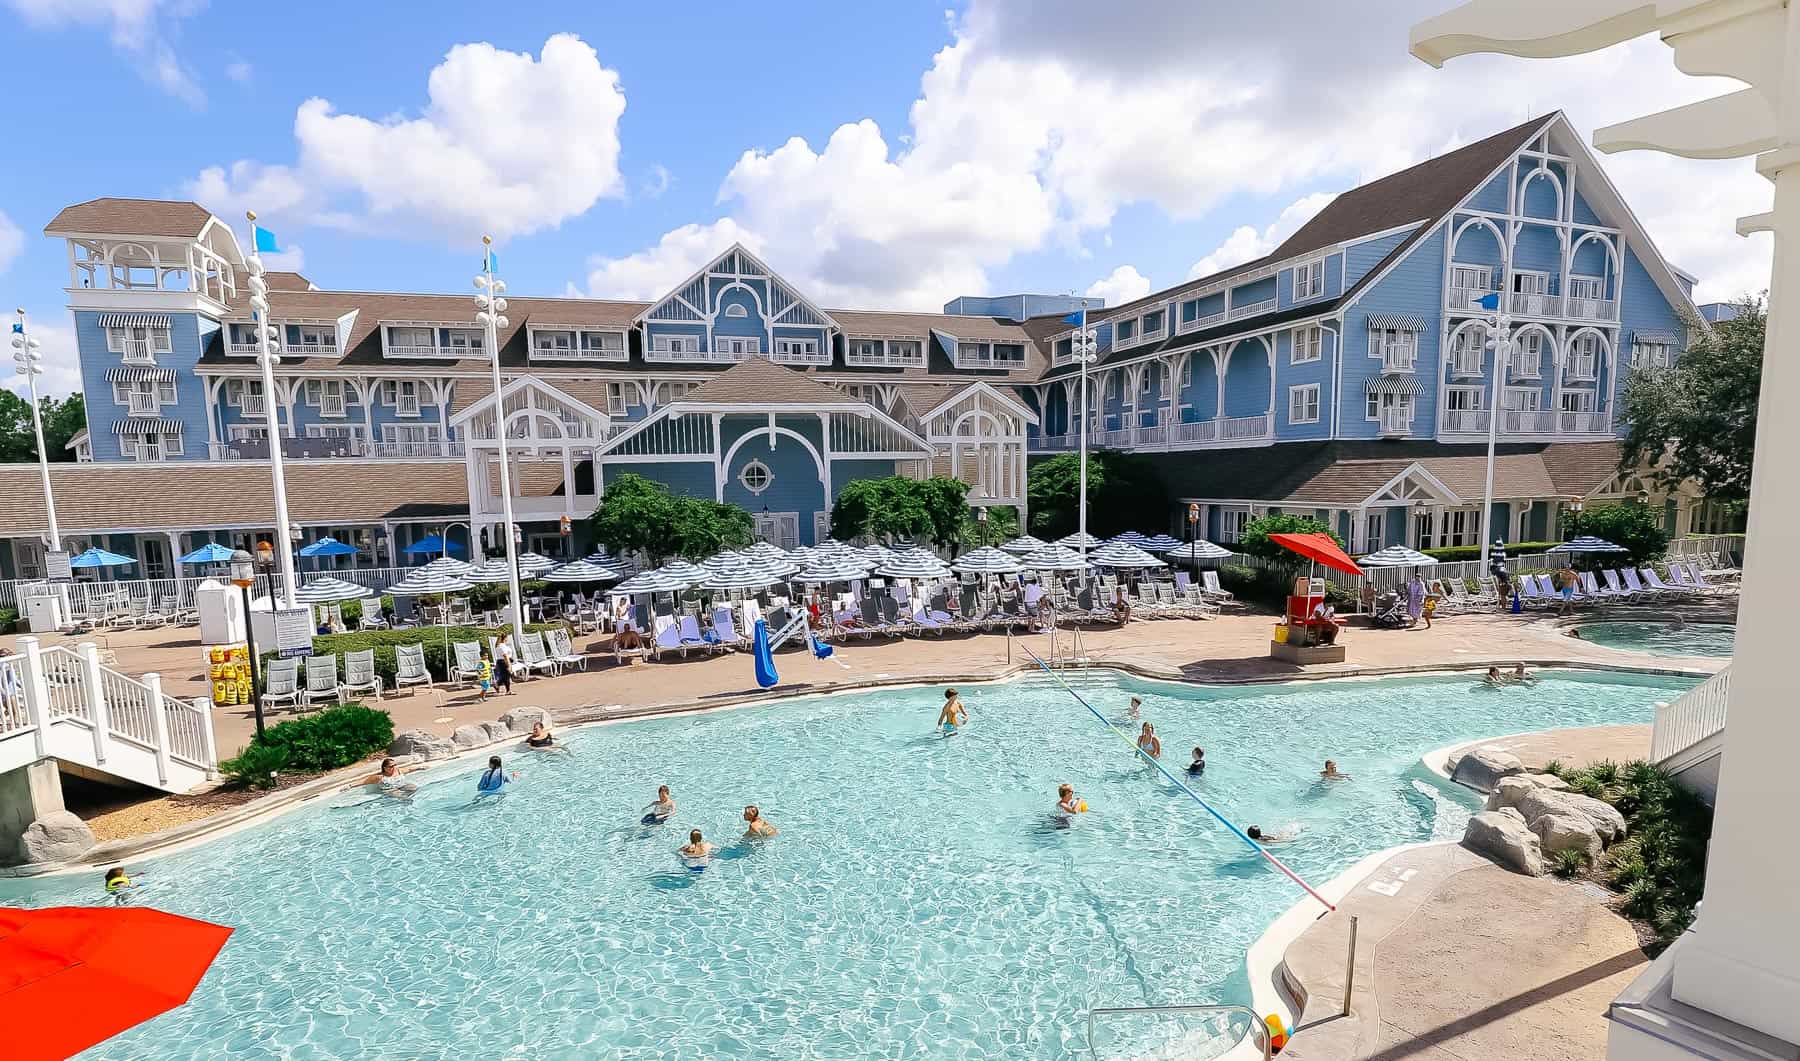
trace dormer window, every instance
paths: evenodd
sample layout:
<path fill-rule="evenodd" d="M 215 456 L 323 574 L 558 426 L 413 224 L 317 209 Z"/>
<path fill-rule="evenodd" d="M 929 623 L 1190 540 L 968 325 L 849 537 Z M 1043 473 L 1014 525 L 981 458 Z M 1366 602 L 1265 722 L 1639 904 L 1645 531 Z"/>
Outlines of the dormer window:
<path fill-rule="evenodd" d="M 1324 281 L 1323 276 L 1324 262 L 1322 259 L 1296 266 L 1293 271 L 1294 283 L 1293 297 L 1296 301 L 1318 297 L 1324 293 Z"/>
<path fill-rule="evenodd" d="M 972 342 L 957 342 L 955 350 L 955 361 L 959 368 L 1010 368 L 1024 363 L 1024 348 L 1022 344 L 1010 343 Z"/>

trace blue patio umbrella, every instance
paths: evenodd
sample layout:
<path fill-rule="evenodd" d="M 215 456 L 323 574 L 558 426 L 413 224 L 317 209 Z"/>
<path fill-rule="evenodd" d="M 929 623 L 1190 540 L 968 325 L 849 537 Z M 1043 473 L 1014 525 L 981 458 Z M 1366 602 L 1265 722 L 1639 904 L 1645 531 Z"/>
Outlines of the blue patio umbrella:
<path fill-rule="evenodd" d="M 88 569 L 137 564 L 137 559 L 121 555 L 94 546 L 71 559 L 70 566 L 75 569 Z"/>
<path fill-rule="evenodd" d="M 205 545 L 179 558 L 178 563 L 192 565 L 215 563 L 228 563 L 232 558 L 235 550 L 215 542 L 210 542 Z"/>
<path fill-rule="evenodd" d="M 308 558 L 352 555 L 358 552 L 356 547 L 339 541 L 332 537 L 323 537 L 299 550 L 299 556 Z"/>
<path fill-rule="evenodd" d="M 429 554 L 444 555 L 446 551 L 446 542 L 442 535 L 433 534 L 406 547 L 401 551 L 408 554 Z M 460 543 L 451 540 L 448 544 L 448 554 L 459 554 L 465 551 L 465 547 Z"/>

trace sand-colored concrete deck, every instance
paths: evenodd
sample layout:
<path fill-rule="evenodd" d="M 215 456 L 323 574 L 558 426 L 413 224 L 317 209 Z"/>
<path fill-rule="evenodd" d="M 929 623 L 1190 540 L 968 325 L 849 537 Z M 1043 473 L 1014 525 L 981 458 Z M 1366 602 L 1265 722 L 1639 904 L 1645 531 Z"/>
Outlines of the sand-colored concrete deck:
<path fill-rule="evenodd" d="M 1397 853 L 1351 890 L 1335 911 L 1314 922 L 1285 952 L 1286 978 L 1306 998 L 1295 1036 L 1281 1056 L 1307 1061 L 1481 1061 L 1503 1058 L 1585 1061 L 1605 1055 L 1607 1006 L 1647 962 L 1631 925 L 1606 908 L 1595 886 L 1514 874 L 1455 844 L 1436 844 Z M 1350 917 L 1359 920 L 1355 988 L 1349 1015 L 1342 1013 Z"/>

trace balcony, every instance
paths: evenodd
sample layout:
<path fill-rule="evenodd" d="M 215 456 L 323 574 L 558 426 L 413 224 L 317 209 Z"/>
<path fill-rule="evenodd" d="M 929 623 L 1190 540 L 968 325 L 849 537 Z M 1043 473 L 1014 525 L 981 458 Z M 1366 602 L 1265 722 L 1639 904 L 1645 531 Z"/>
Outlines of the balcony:
<path fill-rule="evenodd" d="M 421 402 L 419 396 L 402 394 L 398 396 L 396 404 L 396 415 L 401 417 L 414 418 L 419 417 L 421 413 Z"/>
<path fill-rule="evenodd" d="M 1409 409 L 1392 406 L 1380 409 L 1379 424 L 1379 434 L 1384 437 L 1404 436 L 1412 432 L 1412 419 Z"/>
<path fill-rule="evenodd" d="M 1611 415 L 1604 411 L 1509 410 L 1502 410 L 1497 432 L 1501 436 L 1533 436 L 1612 435 Z M 1438 417 L 1438 431 L 1440 435 L 1485 434 L 1489 428 L 1489 416 L 1486 410 L 1440 410 Z"/>
<path fill-rule="evenodd" d="M 1572 297 L 1565 298 L 1565 316 L 1571 319 L 1605 322 L 1616 322 L 1619 318 L 1619 305 L 1616 300 Z"/>
<path fill-rule="evenodd" d="M 1485 287 L 1451 287 L 1446 294 L 1446 309 L 1479 312 L 1486 312 L 1480 307 L 1475 305 L 1475 301 L 1497 293 L 1493 286 Z"/>
<path fill-rule="evenodd" d="M 1266 413 L 1249 416 L 1211 419 L 1203 421 L 1153 425 L 1091 432 L 1088 443 L 1090 450 L 1105 448 L 1133 451 L 1217 446 L 1226 447 L 1273 439 L 1273 416 Z M 1079 433 L 1039 436 L 1031 445 L 1035 450 L 1045 452 L 1067 452 L 1079 449 L 1080 439 Z"/>
<path fill-rule="evenodd" d="M 645 360 L 649 362 L 672 363 L 732 364 L 763 356 L 760 350 L 739 352 L 693 349 L 670 350 L 666 349 L 653 349 L 645 353 Z"/>
<path fill-rule="evenodd" d="M 447 445 L 439 441 L 369 442 L 359 439 L 329 438 L 286 438 L 283 447 L 283 454 L 290 459 L 432 459 L 444 457 L 460 458 L 465 454 L 462 441 L 451 441 Z M 209 460 L 259 460 L 268 458 L 269 448 L 266 439 L 259 438 L 210 443 L 208 449 Z"/>
<path fill-rule="evenodd" d="M 157 395 L 153 392 L 134 391 L 129 395 L 128 406 L 128 412 L 131 417 L 160 417 L 160 403 Z"/>
<path fill-rule="evenodd" d="M 322 396 L 319 403 L 319 408 L 321 417 L 338 418 L 344 418 L 346 414 L 346 399 L 341 395 L 327 395 Z"/>
<path fill-rule="evenodd" d="M 259 394 L 244 394 L 239 398 L 238 405 L 245 417 L 262 417 L 266 415 L 266 404 L 264 396 Z"/>
<path fill-rule="evenodd" d="M 1227 313 L 1221 311 L 1181 322 L 1177 327 L 1178 334 L 1186 334 L 1227 322 Z"/>
<path fill-rule="evenodd" d="M 889 368 L 923 367 L 925 363 L 922 346 L 915 346 L 911 352 L 902 352 L 889 349 L 882 353 L 859 353 L 852 351 L 846 354 L 845 360 L 846 366 Z M 1072 353 L 1057 354 L 1052 364 L 1066 364 L 1073 360 Z"/>
<path fill-rule="evenodd" d="M 385 349 L 385 355 L 392 357 L 408 357 L 454 359 L 461 359 L 484 356 L 481 345 L 417 344 L 403 344 L 389 343 Z"/>
<path fill-rule="evenodd" d="M 592 362 L 622 362 L 628 359 L 625 347 L 557 346 L 540 345 L 533 347 L 530 357 L 534 360 L 577 361 Z"/>
<path fill-rule="evenodd" d="M 154 351 L 149 340 L 143 339 L 123 339 L 122 360 L 125 365 L 140 366 L 155 366 Z"/>
<path fill-rule="evenodd" d="M 1240 306 L 1232 306 L 1226 314 L 1227 320 L 1235 320 L 1272 311 L 1277 308 L 1278 302 L 1277 298 L 1270 298 L 1258 302 Z"/>
<path fill-rule="evenodd" d="M 258 356 L 260 352 L 259 344 L 253 343 L 232 342 L 226 344 L 226 353 L 231 356 Z M 281 351 L 279 345 L 275 348 L 278 355 Z"/>

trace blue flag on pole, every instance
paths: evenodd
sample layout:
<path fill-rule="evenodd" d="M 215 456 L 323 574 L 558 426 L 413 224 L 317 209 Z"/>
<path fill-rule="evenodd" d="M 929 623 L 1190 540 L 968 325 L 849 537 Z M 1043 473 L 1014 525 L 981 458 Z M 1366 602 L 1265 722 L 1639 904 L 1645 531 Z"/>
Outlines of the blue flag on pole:
<path fill-rule="evenodd" d="M 1494 292 L 1480 298 L 1473 300 L 1473 305 L 1490 311 L 1497 310 L 1499 304 L 1500 296 L 1498 292 Z"/>
<path fill-rule="evenodd" d="M 1083 313 L 1079 311 L 1063 318 L 1064 323 L 1079 325 L 1083 323 Z"/>
<path fill-rule="evenodd" d="M 498 263 L 497 254 L 490 250 L 485 254 L 483 267 L 485 271 L 492 272 L 498 271 Z"/>
<path fill-rule="evenodd" d="M 260 253 L 279 253 L 280 249 L 276 235 L 271 230 L 253 225 L 255 250 Z"/>

